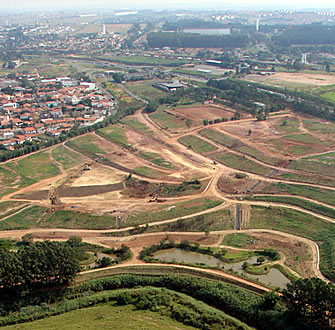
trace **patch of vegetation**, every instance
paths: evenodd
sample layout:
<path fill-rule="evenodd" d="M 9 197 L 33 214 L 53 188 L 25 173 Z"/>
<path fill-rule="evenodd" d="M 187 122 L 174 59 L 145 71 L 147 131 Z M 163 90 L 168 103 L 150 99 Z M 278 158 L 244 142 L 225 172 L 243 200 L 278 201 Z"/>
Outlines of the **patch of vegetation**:
<path fill-rule="evenodd" d="M 203 211 L 209 209 L 213 208 L 221 204 L 223 202 L 204 198 L 200 199 L 196 199 L 189 201 L 178 203 L 169 207 L 165 205 L 160 206 L 154 211 L 137 213 L 128 217 L 125 225 L 134 225 L 148 223 L 162 220 L 166 220 L 176 218 Z"/>
<path fill-rule="evenodd" d="M 115 216 L 105 215 L 98 216 L 89 214 L 70 211 L 57 211 L 53 213 L 48 213 L 46 208 L 37 206 L 33 206 L 24 209 L 20 212 L 0 222 L 0 229 L 5 229 L 9 230 L 14 229 L 25 229 L 37 227 L 44 228 L 60 228 L 77 229 L 81 228 L 86 229 L 95 229 L 116 228 L 116 220 Z"/>
<path fill-rule="evenodd" d="M 325 221 L 316 217 L 297 211 L 280 207 L 274 207 L 252 206 L 251 216 L 251 220 L 249 223 L 249 228 L 267 228 L 281 231 L 296 235 L 302 236 L 317 242 L 320 247 L 321 258 L 320 261 L 320 269 L 325 276 L 331 280 L 335 280 L 335 226 L 333 223 Z"/>
<path fill-rule="evenodd" d="M 97 145 L 99 141 L 99 138 L 93 135 L 86 135 L 73 139 L 72 139 L 66 142 L 66 145 L 71 148 L 91 158 L 96 158 L 102 155 L 107 153 L 103 150 Z"/>
<path fill-rule="evenodd" d="M 128 82 L 126 85 L 128 89 L 136 95 L 140 97 L 149 101 L 150 101 L 157 98 L 166 96 L 165 92 L 156 88 L 152 86 L 150 82 L 146 81 L 145 82 L 141 81 L 142 82 Z"/>
<path fill-rule="evenodd" d="M 319 214 L 321 214 L 328 217 L 335 218 L 335 209 L 330 208 L 313 202 L 296 197 L 277 196 L 273 196 L 269 195 L 271 196 L 247 196 L 245 199 L 252 201 L 261 201 L 279 203 L 293 205 L 313 212 Z"/>
<path fill-rule="evenodd" d="M 256 241 L 259 241 L 254 237 L 253 237 L 244 233 L 236 233 L 232 234 L 229 234 L 225 235 L 223 240 L 221 244 L 226 245 L 240 248 L 244 248 Z"/>
<path fill-rule="evenodd" d="M 134 173 L 139 175 L 142 176 L 150 178 L 154 178 L 158 179 L 165 175 L 166 174 L 155 169 L 145 166 L 140 166 L 142 167 L 135 168 Z"/>
<path fill-rule="evenodd" d="M 224 152 L 226 153 L 221 153 L 214 156 L 215 160 L 222 163 L 227 166 L 238 170 L 254 173 L 262 175 L 266 175 L 271 169 L 261 165 L 246 158 L 246 157 L 234 154 L 229 152 Z"/>
<path fill-rule="evenodd" d="M 177 140 L 179 142 L 196 152 L 202 154 L 217 150 L 218 149 L 217 147 L 198 137 L 194 135 L 188 135 L 183 137 L 182 137 Z"/>
<path fill-rule="evenodd" d="M 59 315 L 44 318 L 44 319 L 22 324 L 18 324 L 6 327 L 9 329 L 41 330 L 48 329 L 73 329 L 74 324 L 80 328 L 84 328 L 88 330 L 108 328 L 112 327 L 122 330 L 139 328 L 144 329 L 148 329 L 146 328 L 167 330 L 174 329 L 191 329 L 191 328 L 171 319 L 170 317 L 146 310 L 137 310 L 131 305 L 126 305 L 120 306 L 115 302 L 103 303 L 93 307 L 89 307 L 72 311 Z"/>
<path fill-rule="evenodd" d="M 332 152 L 322 154 L 310 156 L 290 162 L 289 167 L 290 168 L 301 170 L 309 172 L 314 173 L 330 176 L 335 176 L 335 172 L 334 168 L 335 162 L 335 153 Z"/>
<path fill-rule="evenodd" d="M 326 178 L 319 175 L 308 175 L 292 173 L 282 173 L 276 176 L 279 179 L 283 179 L 292 181 L 308 183 L 312 183 L 325 186 L 325 190 L 329 185 L 331 187 L 335 187 L 335 179 L 331 178 L 332 177 Z"/>
<path fill-rule="evenodd" d="M 156 123 L 157 121 L 158 125 L 164 129 L 172 130 L 175 129 L 179 129 L 184 128 L 182 129 L 187 129 L 186 123 L 187 122 L 180 119 L 177 119 L 176 116 L 165 111 L 164 110 L 165 106 L 160 106 L 156 111 L 150 114 L 150 118 L 152 118 Z M 193 123 L 192 121 L 191 124 Z"/>
<path fill-rule="evenodd" d="M 214 129 L 209 128 L 205 128 L 199 132 L 200 135 L 212 140 L 217 143 L 230 148 L 233 146 L 241 143 L 241 141 L 237 139 L 231 137 Z"/>
<path fill-rule="evenodd" d="M 267 155 L 261 151 L 246 145 L 243 145 L 238 147 L 237 146 L 236 150 L 244 154 L 246 154 L 256 159 L 272 165 L 274 165 L 281 159 L 273 157 Z"/>
<path fill-rule="evenodd" d="M 74 167 L 78 165 L 83 162 L 83 159 L 77 154 L 64 147 L 63 145 L 60 145 L 53 149 L 52 149 L 51 153 L 54 160 L 62 164 L 63 168 L 66 170 Z"/>
<path fill-rule="evenodd" d="M 306 133 L 302 133 L 304 134 L 297 134 L 287 135 L 283 137 L 284 139 L 292 141 L 297 142 L 308 144 L 315 144 L 322 145 L 325 143 L 314 136 L 310 134 Z"/>
<path fill-rule="evenodd" d="M 288 133 L 293 133 L 300 132 L 299 125 L 300 127 L 300 123 L 298 119 L 295 119 L 288 117 L 287 118 L 278 120 L 276 125 L 274 126 L 278 129 L 284 131 Z"/>
<path fill-rule="evenodd" d="M 39 152 L 19 160 L 14 160 L 6 164 L 7 167 L 15 171 L 18 175 L 34 180 L 34 182 L 40 181 L 40 180 L 58 175 L 60 172 L 58 168 L 54 163 L 50 155 L 46 152 Z"/>
<path fill-rule="evenodd" d="M 106 127 L 97 131 L 97 133 L 106 139 L 110 141 L 115 143 L 120 144 L 123 146 L 128 147 L 129 145 L 127 138 L 124 131 L 121 127 L 112 125 L 107 127 Z"/>
<path fill-rule="evenodd" d="M 153 134 L 153 131 L 152 131 L 144 124 L 140 122 L 134 117 L 127 117 L 123 119 L 122 118 L 121 123 L 125 124 L 130 127 L 141 132 L 150 136 L 154 135 Z"/>
<path fill-rule="evenodd" d="M 174 167 L 172 163 L 164 159 L 157 153 L 151 152 L 141 151 L 137 154 L 141 157 L 151 162 L 152 163 L 165 168 L 173 169 Z"/>

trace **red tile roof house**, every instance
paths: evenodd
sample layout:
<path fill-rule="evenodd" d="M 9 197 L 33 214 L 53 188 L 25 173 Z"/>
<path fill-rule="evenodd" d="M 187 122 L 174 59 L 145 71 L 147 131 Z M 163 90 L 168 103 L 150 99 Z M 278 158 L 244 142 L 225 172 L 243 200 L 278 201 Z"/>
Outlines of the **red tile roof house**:
<path fill-rule="evenodd" d="M 37 133 L 36 129 L 33 127 L 25 127 L 24 129 L 23 127 L 24 133 L 25 134 L 33 134 Z"/>

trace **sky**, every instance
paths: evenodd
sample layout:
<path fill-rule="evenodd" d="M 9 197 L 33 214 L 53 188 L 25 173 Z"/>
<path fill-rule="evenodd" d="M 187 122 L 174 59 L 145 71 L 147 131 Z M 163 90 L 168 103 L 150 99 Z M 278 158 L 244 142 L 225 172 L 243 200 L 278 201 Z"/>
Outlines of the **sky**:
<path fill-rule="evenodd" d="M 255 0 L 251 1 L 245 0 L 209 0 L 205 1 L 201 0 L 169 0 L 165 1 L 145 0 L 69 0 L 0 0 L 0 10 L 5 11 L 37 10 L 72 9 L 80 10 L 105 8 L 112 9 L 130 8 L 139 9 L 227 9 L 254 9 L 258 10 L 265 9 L 295 9 L 324 8 L 335 8 L 334 0 L 321 0 L 317 1 L 305 0 L 282 0 L 278 1 L 260 0 Z"/>

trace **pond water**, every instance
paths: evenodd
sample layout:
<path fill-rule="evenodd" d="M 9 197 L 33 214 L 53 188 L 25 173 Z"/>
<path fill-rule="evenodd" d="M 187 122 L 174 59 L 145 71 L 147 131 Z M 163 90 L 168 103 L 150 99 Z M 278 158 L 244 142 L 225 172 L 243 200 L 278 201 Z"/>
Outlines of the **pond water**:
<path fill-rule="evenodd" d="M 191 251 L 186 251 L 181 249 L 175 248 L 171 248 L 158 251 L 153 253 L 153 257 L 158 260 L 167 261 L 173 261 L 177 263 L 185 262 L 186 263 L 199 264 L 203 264 L 214 267 L 220 268 L 224 268 L 226 271 L 231 269 L 252 279 L 257 279 L 263 283 L 272 286 L 281 288 L 285 288 L 290 281 L 287 277 L 282 274 L 279 270 L 275 268 L 271 268 L 268 274 L 262 275 L 253 275 L 245 272 L 242 268 L 242 266 L 245 261 L 239 262 L 233 263 L 229 263 L 223 262 L 216 258 L 212 256 Z M 256 263 L 258 256 L 253 256 L 246 261 L 251 264 Z"/>

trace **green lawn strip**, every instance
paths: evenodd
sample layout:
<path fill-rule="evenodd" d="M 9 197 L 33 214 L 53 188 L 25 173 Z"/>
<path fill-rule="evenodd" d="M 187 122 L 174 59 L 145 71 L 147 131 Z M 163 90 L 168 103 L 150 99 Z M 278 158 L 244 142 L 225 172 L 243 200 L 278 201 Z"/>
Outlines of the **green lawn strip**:
<path fill-rule="evenodd" d="M 175 168 L 174 167 L 172 163 L 164 159 L 158 154 L 153 152 L 139 151 L 138 155 L 143 158 L 151 162 L 156 165 L 171 169 Z"/>
<path fill-rule="evenodd" d="M 129 146 L 129 144 L 126 136 L 124 131 L 121 127 L 115 126 L 109 126 L 107 127 L 106 127 L 97 131 L 97 133 L 106 139 L 110 141 L 115 143 L 120 144 L 123 146 Z"/>
<path fill-rule="evenodd" d="M 304 185 L 298 185 L 282 183 L 276 184 L 271 184 L 264 186 L 256 193 L 275 194 L 284 194 L 300 196 L 305 197 L 331 205 L 335 206 L 335 191 L 333 190 L 326 189 Z"/>
<path fill-rule="evenodd" d="M 291 161 L 288 167 L 292 169 L 307 171 L 312 173 L 321 174 L 321 175 L 325 174 L 329 176 L 335 176 L 335 158 L 333 158 L 334 154 L 334 152 L 327 157 L 325 154 L 324 157 L 308 157 L 301 159 Z"/>
<path fill-rule="evenodd" d="M 303 156 L 312 152 L 315 151 L 315 152 L 318 151 L 318 150 L 314 148 L 314 149 L 307 145 L 290 145 L 288 149 L 287 148 L 287 152 L 292 154 L 295 156 Z"/>
<path fill-rule="evenodd" d="M 20 212 L 11 216 L 11 217 L 7 218 L 4 220 L 0 221 L 0 229 L 5 230 L 11 230 L 26 229 L 36 227 L 38 226 L 37 222 L 39 218 L 43 216 L 46 213 L 47 209 L 42 207 L 36 206 L 31 206 L 33 207 L 26 208 L 24 209 Z"/>
<path fill-rule="evenodd" d="M 32 180 L 37 181 L 58 175 L 60 171 L 56 164 L 54 163 L 52 159 L 48 153 L 44 151 L 45 152 L 39 152 L 23 158 L 19 160 L 14 160 L 6 164 L 6 166 L 15 171 L 22 177 L 25 177 Z"/>
<path fill-rule="evenodd" d="M 237 155 L 229 152 L 225 152 L 225 153 L 216 154 L 214 157 L 217 161 L 222 163 L 227 166 L 238 170 L 254 173 L 262 175 L 265 175 L 271 171 L 271 168 L 266 167 L 259 164 L 240 155 Z"/>
<path fill-rule="evenodd" d="M 317 119 L 313 120 L 303 120 L 303 123 L 306 128 L 311 131 L 315 131 L 320 133 L 330 135 L 334 135 L 335 131 L 335 125 L 332 123 L 322 123 L 318 120 Z"/>
<path fill-rule="evenodd" d="M 60 145 L 53 149 L 52 150 L 51 154 L 55 161 L 56 161 L 62 164 L 64 169 L 66 170 L 74 167 L 78 165 L 83 162 L 83 160 L 79 155 L 74 152 L 71 151 L 62 145 Z"/>
<path fill-rule="evenodd" d="M 194 199 L 194 200 L 178 203 L 174 205 L 170 206 L 163 205 L 154 211 L 137 213 L 128 217 L 127 220 L 122 222 L 122 226 L 135 226 L 139 224 L 149 223 L 158 221 L 171 219 L 185 216 L 190 214 L 199 212 L 216 207 L 222 203 L 221 201 L 217 201 L 209 199 Z"/>
<path fill-rule="evenodd" d="M 50 228 L 54 227 L 56 228 L 79 229 L 111 229 L 116 228 L 116 217 L 107 214 L 101 215 L 95 215 L 84 213 L 79 213 L 71 211 L 57 211 L 51 214 L 47 212 L 40 220 L 37 227 L 45 227 Z"/>
<path fill-rule="evenodd" d="M 299 125 L 299 120 L 290 118 L 279 119 L 275 126 L 276 128 L 286 132 L 289 133 L 291 133 L 300 132 Z"/>
<path fill-rule="evenodd" d="M 149 101 L 156 98 L 163 97 L 167 95 L 167 93 L 152 86 L 147 82 L 143 83 L 142 81 L 141 83 L 135 82 L 133 83 L 131 82 L 126 84 L 126 87 L 132 92 L 136 95 L 140 97 Z"/>
<path fill-rule="evenodd" d="M 293 181 L 306 183 L 310 183 L 322 185 L 326 186 L 325 190 L 327 186 L 331 187 L 335 187 L 335 179 L 331 178 L 324 178 L 318 175 L 314 175 L 312 176 L 300 174 L 290 173 L 281 173 L 275 176 L 278 179 Z"/>
<path fill-rule="evenodd" d="M 154 135 L 153 134 L 153 131 L 149 129 L 146 125 L 138 121 L 136 118 L 132 117 L 125 117 L 127 118 L 123 118 L 120 122 L 132 128 L 150 136 Z"/>
<path fill-rule="evenodd" d="M 99 140 L 99 138 L 93 135 L 85 135 L 74 139 L 72 139 L 66 142 L 66 145 L 71 148 L 91 158 L 95 158 L 102 154 L 103 154 L 107 153 L 103 150 L 97 145 L 96 144 Z"/>
<path fill-rule="evenodd" d="M 17 212 L 26 207 L 27 207 L 28 204 L 25 202 L 7 201 L 3 202 L 0 202 L 0 220 L 12 214 Z"/>
<path fill-rule="evenodd" d="M 177 140 L 179 142 L 196 152 L 202 154 L 217 150 L 218 149 L 217 147 L 198 137 L 194 135 L 188 135 L 183 137 L 182 137 Z"/>
<path fill-rule="evenodd" d="M 274 165 L 281 159 L 268 156 L 264 153 L 258 150 L 246 145 L 243 145 L 238 147 L 237 146 L 236 150 L 244 154 L 246 154 L 259 160 L 272 165 Z"/>
<path fill-rule="evenodd" d="M 306 133 L 301 133 L 303 134 L 295 134 L 283 136 L 283 139 L 289 140 L 291 141 L 304 143 L 309 144 L 316 144 L 321 145 L 325 144 L 324 142 L 318 139 L 314 136 L 310 134 Z"/>
<path fill-rule="evenodd" d="M 232 234 L 229 234 L 225 235 L 223 240 L 222 243 L 222 244 L 239 248 L 243 248 L 247 247 L 250 243 L 255 241 L 257 240 L 256 238 L 244 233 L 236 233 Z"/>
<path fill-rule="evenodd" d="M 241 141 L 237 139 L 231 137 L 214 129 L 208 128 L 206 128 L 198 132 L 200 135 L 212 140 L 217 143 L 230 148 L 231 147 L 234 145 L 241 143 Z"/>
<path fill-rule="evenodd" d="M 207 232 L 219 230 L 229 230 L 235 228 L 235 214 L 231 210 L 227 209 L 222 209 L 224 210 L 215 211 L 185 219 L 182 218 L 172 223 L 151 226 L 146 230 L 149 232 L 159 232 L 164 231 L 179 232 L 192 231 L 196 232 L 200 231 Z"/>
<path fill-rule="evenodd" d="M 327 92 L 322 94 L 321 93 L 321 97 L 325 98 L 333 102 L 335 102 L 335 92 Z"/>
<path fill-rule="evenodd" d="M 135 168 L 134 173 L 140 176 L 142 176 L 146 177 L 159 179 L 160 178 L 163 176 L 166 176 L 166 174 L 155 169 L 145 166 L 140 166 L 142 167 Z"/>
<path fill-rule="evenodd" d="M 249 196 L 245 197 L 246 200 L 255 201 L 261 201 L 279 203 L 293 205 L 313 212 L 319 214 L 332 218 L 335 218 L 335 209 L 330 208 L 307 200 L 302 199 L 298 197 L 275 196 L 274 196 Z"/>
<path fill-rule="evenodd" d="M 164 111 L 165 106 L 160 106 L 155 112 L 149 115 L 154 121 L 158 123 L 158 125 L 164 129 L 171 129 L 184 128 L 186 129 L 187 127 L 185 122 L 176 118 L 176 116 L 171 114 Z"/>
<path fill-rule="evenodd" d="M 42 228 L 50 228 L 83 229 L 99 229 L 116 228 L 115 216 L 105 215 L 99 216 L 83 213 L 78 213 L 71 211 L 57 211 L 53 213 L 48 213 L 46 208 L 37 206 L 34 206 L 24 209 L 20 212 L 0 222 L 0 229 L 6 230 L 19 229 L 25 229 L 37 227 Z"/>
<path fill-rule="evenodd" d="M 310 215 L 294 210 L 281 207 L 267 207 L 252 205 L 251 218 L 248 228 L 271 229 L 286 232 L 298 236 L 302 236 L 317 242 L 320 248 L 321 259 L 320 262 L 320 268 L 323 274 L 331 280 L 335 280 L 335 224 L 331 223 Z"/>

